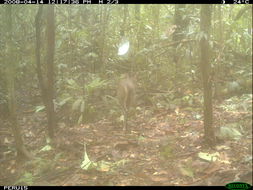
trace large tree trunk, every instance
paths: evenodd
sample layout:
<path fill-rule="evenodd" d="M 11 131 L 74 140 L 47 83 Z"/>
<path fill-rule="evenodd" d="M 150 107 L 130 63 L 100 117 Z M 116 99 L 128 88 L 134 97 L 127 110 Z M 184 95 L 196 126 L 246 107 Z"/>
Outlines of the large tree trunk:
<path fill-rule="evenodd" d="M 12 6 L 10 5 L 6 7 L 6 12 L 7 20 L 6 18 L 7 27 L 6 25 L 7 31 L 7 39 L 6 37 L 7 42 L 7 46 L 8 48 L 6 54 L 6 76 L 7 80 L 8 98 L 9 117 L 15 141 L 15 145 L 17 150 L 17 157 L 22 158 L 32 158 L 32 156 L 26 149 L 23 142 L 20 126 L 18 125 L 17 116 L 17 103 L 15 93 L 15 79 L 16 73 L 15 75 L 16 70 L 15 65 L 16 64 L 15 55 L 13 55 L 14 46 L 13 42 L 12 23 Z"/>
<path fill-rule="evenodd" d="M 56 118 L 54 108 L 54 74 L 55 76 L 54 69 L 54 59 L 55 39 L 55 35 L 54 6 L 48 6 L 47 9 L 47 34 L 46 32 L 47 38 L 47 54 L 46 58 L 47 63 L 46 66 L 46 70 L 47 72 L 46 79 L 44 79 L 42 69 L 41 61 L 40 57 L 41 39 L 41 25 L 42 13 L 43 9 L 41 4 L 38 10 L 35 21 L 36 31 L 36 55 L 37 73 L 39 82 L 39 86 L 41 91 L 42 97 L 43 102 L 46 108 L 46 112 L 48 121 L 48 134 L 51 139 L 54 137 L 54 131 L 56 124 Z"/>
<path fill-rule="evenodd" d="M 205 139 L 207 144 L 211 146 L 214 145 L 215 141 L 213 127 L 213 120 L 212 99 L 212 81 L 210 73 L 211 73 L 211 66 L 209 58 L 209 45 L 208 41 L 210 37 L 211 17 L 211 5 L 201 5 L 201 13 L 200 18 L 201 16 L 200 24 L 200 28 L 203 35 L 200 41 L 200 46 L 201 52 L 200 59 L 200 67 L 202 75 L 204 94 L 204 123 Z"/>

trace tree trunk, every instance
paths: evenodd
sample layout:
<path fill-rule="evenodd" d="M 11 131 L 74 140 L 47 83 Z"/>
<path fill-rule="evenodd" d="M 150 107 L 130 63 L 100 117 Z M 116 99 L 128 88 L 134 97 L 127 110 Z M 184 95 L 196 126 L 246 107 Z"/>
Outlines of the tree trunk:
<path fill-rule="evenodd" d="M 15 66 L 16 62 L 15 57 L 13 54 L 14 46 L 13 42 L 12 23 L 12 6 L 10 5 L 6 7 L 6 12 L 7 20 L 6 18 L 7 27 L 6 25 L 7 31 L 7 39 L 6 37 L 7 42 L 7 46 L 8 48 L 6 54 L 6 61 L 7 65 L 6 69 L 8 96 L 9 119 L 11 123 L 11 129 L 12 129 L 15 141 L 15 146 L 17 150 L 17 157 L 22 158 L 32 158 L 32 156 L 26 149 L 23 142 L 20 126 L 18 125 L 17 116 L 17 103 L 15 93 L 15 79 L 16 73 L 15 75 L 16 70 Z"/>
<path fill-rule="evenodd" d="M 41 24 L 43 8 L 40 4 L 35 20 L 36 34 L 36 51 L 35 49 L 36 57 L 36 65 L 37 65 L 36 69 L 39 82 L 39 86 L 41 91 L 42 99 L 45 106 L 48 122 L 47 128 L 48 130 L 48 134 L 51 139 L 54 137 L 54 129 L 56 125 L 56 118 L 54 110 L 54 101 L 53 103 L 54 95 L 54 65 L 53 61 L 54 57 L 55 37 L 54 13 L 54 6 L 48 6 L 47 13 L 47 61 L 47 65 L 46 69 L 47 73 L 46 78 L 43 75 L 40 55 L 41 43 Z"/>
<path fill-rule="evenodd" d="M 176 42 L 177 42 L 183 39 L 183 35 L 182 33 L 186 27 L 186 24 L 183 18 L 183 16 L 185 12 L 185 6 L 187 5 L 181 4 L 177 4 L 179 5 L 175 5 L 174 21 L 174 25 L 176 25 L 176 28 L 174 33 L 173 34 L 173 41 Z M 181 70 L 182 72 L 180 61 L 179 62 L 180 56 L 178 56 L 179 52 L 177 51 L 177 47 L 180 43 L 178 45 L 178 43 L 173 47 L 175 48 L 175 52 L 173 58 L 174 65 L 175 71 L 174 85 L 177 86 L 178 86 L 178 79 L 181 79 Z M 179 92 L 179 89 L 178 90 Z"/>
<path fill-rule="evenodd" d="M 134 7 L 134 16 L 136 24 L 136 29 L 135 40 L 133 44 L 134 44 L 133 46 L 133 50 L 131 54 L 133 54 L 130 56 L 132 56 L 130 60 L 131 62 L 131 73 L 136 72 L 136 64 L 139 64 L 135 62 L 137 61 L 136 58 L 136 51 L 137 53 L 140 49 L 141 39 L 140 41 L 141 37 L 141 5 L 137 4 Z"/>
<path fill-rule="evenodd" d="M 55 75 L 54 70 L 54 60 L 55 40 L 55 20 L 54 7 L 55 6 L 51 5 L 47 7 L 47 103 L 46 108 L 48 120 L 48 127 L 49 137 L 52 138 L 54 137 L 54 131 L 56 124 L 56 118 L 54 108 L 54 81 Z"/>
<path fill-rule="evenodd" d="M 109 25 L 110 7 L 106 7 L 104 6 L 100 8 L 102 9 L 101 16 L 100 24 L 101 28 L 101 32 L 99 38 L 100 38 L 99 47 L 100 51 L 99 52 L 99 62 L 101 65 L 102 66 L 98 68 L 101 68 L 103 72 L 105 69 L 105 60 L 107 60 L 106 55 L 106 50 L 109 48 L 106 48 L 106 35 L 105 35 L 107 31 L 107 26 L 109 26 Z"/>
<path fill-rule="evenodd" d="M 159 38 L 159 11 L 160 13 L 159 7 L 160 9 L 159 5 L 152 5 L 152 11 L 153 21 L 153 25 L 152 40 L 151 40 L 153 45 L 154 43 L 155 45 L 155 41 Z M 155 71 L 155 83 L 157 83 L 159 75 L 158 72 L 159 74 L 159 61 L 157 61 L 156 57 L 154 55 L 154 51 L 151 51 L 151 55 L 150 56 L 153 63 L 157 63 L 155 64 L 154 64 L 156 68 Z"/>
<path fill-rule="evenodd" d="M 207 144 L 211 146 L 213 146 L 215 142 L 213 127 L 213 120 L 212 99 L 212 81 L 210 73 L 211 73 L 211 66 L 209 58 L 209 45 L 208 41 L 210 37 L 211 17 L 211 5 L 201 5 L 201 13 L 200 27 L 201 31 L 203 34 L 202 38 L 200 40 L 200 48 L 201 52 L 200 59 L 200 67 L 202 75 L 203 84 L 204 96 L 204 123 L 205 139 Z"/>

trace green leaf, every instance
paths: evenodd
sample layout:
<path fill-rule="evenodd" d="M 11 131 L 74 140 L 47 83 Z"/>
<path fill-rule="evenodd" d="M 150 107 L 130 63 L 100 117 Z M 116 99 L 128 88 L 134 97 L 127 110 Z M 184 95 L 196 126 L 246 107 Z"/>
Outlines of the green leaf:
<path fill-rule="evenodd" d="M 144 141 L 146 138 L 141 135 L 138 137 L 138 141 Z"/>
<path fill-rule="evenodd" d="M 99 56 L 95 53 L 92 52 L 88 54 L 88 57 L 95 58 L 97 58 Z"/>
<path fill-rule="evenodd" d="M 92 165 L 92 163 L 89 158 L 85 150 L 84 155 L 83 161 L 80 167 L 84 170 L 86 170 L 90 169 L 90 168 Z"/>
<path fill-rule="evenodd" d="M 125 159 L 121 159 L 123 160 L 120 160 L 114 163 L 113 166 L 114 167 L 118 167 L 123 166 L 130 160 Z"/>
<path fill-rule="evenodd" d="M 79 89 L 79 85 L 72 79 L 67 79 L 68 88 L 73 89 Z"/>
<path fill-rule="evenodd" d="M 62 100 L 58 103 L 59 106 L 63 106 L 65 104 L 70 100 L 72 99 L 72 97 L 68 97 Z"/>
<path fill-rule="evenodd" d="M 17 181 L 13 184 L 15 185 L 19 185 L 20 184 L 25 185 L 23 184 L 28 185 L 30 186 L 33 185 L 34 178 L 32 173 L 26 172 L 25 172 L 23 176 Z"/>
<path fill-rule="evenodd" d="M 67 83 L 72 86 L 72 85 L 76 85 L 76 82 L 72 79 L 67 79 Z"/>
<path fill-rule="evenodd" d="M 36 106 L 35 111 L 36 113 L 41 111 L 45 109 L 45 106 L 43 105 L 41 106 Z"/>
<path fill-rule="evenodd" d="M 90 93 L 96 89 L 104 87 L 106 84 L 107 86 L 107 81 L 103 80 L 101 80 L 101 79 L 97 77 L 98 78 L 96 78 L 90 82 L 90 83 L 85 86 L 85 88 L 88 92 L 89 93 Z"/>
<path fill-rule="evenodd" d="M 237 139 L 241 138 L 242 134 L 236 129 L 230 126 L 231 127 L 226 127 L 224 126 L 220 128 L 220 134 L 221 136 L 226 138 Z"/>
<path fill-rule="evenodd" d="M 49 145 L 47 145 L 43 147 L 40 151 L 40 152 L 43 151 L 49 151 L 53 148 Z"/>
<path fill-rule="evenodd" d="M 112 163 L 101 160 L 99 163 L 98 161 L 97 170 L 105 172 L 109 171 L 112 166 Z"/>
<path fill-rule="evenodd" d="M 191 177 L 193 178 L 194 176 L 194 171 L 190 168 L 180 168 L 181 173 L 186 176 Z"/>
<path fill-rule="evenodd" d="M 209 161 L 216 161 L 220 155 L 218 152 L 212 154 L 201 152 L 199 153 L 198 154 L 199 158 Z"/>
<path fill-rule="evenodd" d="M 199 114 L 196 114 L 194 115 L 197 120 L 201 119 L 203 117 Z"/>

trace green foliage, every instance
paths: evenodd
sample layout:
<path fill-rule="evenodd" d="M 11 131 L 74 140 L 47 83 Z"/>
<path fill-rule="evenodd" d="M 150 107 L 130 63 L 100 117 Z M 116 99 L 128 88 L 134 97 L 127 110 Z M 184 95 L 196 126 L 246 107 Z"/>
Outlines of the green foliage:
<path fill-rule="evenodd" d="M 174 151 L 172 146 L 169 144 L 165 145 L 160 147 L 160 153 L 161 157 L 164 157 L 162 158 L 167 159 L 173 156 L 174 155 Z"/>
<path fill-rule="evenodd" d="M 209 154 L 211 153 L 199 152 L 198 154 L 199 158 L 200 158 L 207 161 L 214 162 L 218 159 L 219 155 L 219 153 L 217 152 L 213 153 Z"/>
<path fill-rule="evenodd" d="M 194 178 L 194 169 L 191 167 L 180 167 L 180 170 L 182 174 L 189 177 Z"/>
<path fill-rule="evenodd" d="M 34 181 L 34 178 L 32 173 L 26 172 L 13 184 L 16 185 L 24 185 L 22 186 L 26 185 L 30 186 L 33 185 Z"/>
<path fill-rule="evenodd" d="M 119 167 L 126 164 L 125 163 L 128 161 L 123 159 L 116 162 L 108 162 L 103 160 L 96 162 L 90 160 L 86 151 L 86 148 L 84 148 L 84 151 L 83 160 L 80 166 L 82 170 L 95 170 L 104 172 L 108 172 L 110 171 L 112 172 Z"/>
<path fill-rule="evenodd" d="M 242 135 L 239 131 L 239 130 L 235 128 L 236 127 L 229 125 L 231 126 L 223 126 L 220 128 L 220 132 L 218 136 L 223 139 L 234 139 L 238 140 L 240 139 Z"/>
<path fill-rule="evenodd" d="M 226 111 L 251 111 L 252 109 L 252 103 L 249 102 L 252 102 L 252 94 L 245 94 L 239 97 L 235 96 L 230 98 L 226 100 L 225 100 L 224 104 L 220 105 L 220 107 L 224 109 Z"/>
<path fill-rule="evenodd" d="M 73 118 L 78 124 L 96 119 L 95 114 L 97 111 L 96 105 L 94 104 L 94 100 L 99 96 L 103 89 L 105 89 L 108 85 L 107 81 L 103 80 L 99 77 L 95 75 L 88 75 L 87 83 L 80 85 L 76 80 L 72 79 L 67 79 L 66 82 L 66 90 L 63 94 L 62 99 L 59 101 L 58 106 L 63 107 L 67 105 L 71 105 L 72 116 L 74 116 L 74 118 Z"/>
<path fill-rule="evenodd" d="M 44 178 L 44 177 L 52 172 L 55 173 L 56 168 L 59 164 L 59 160 L 62 158 L 62 154 L 60 153 L 61 154 L 57 153 L 53 159 L 49 159 L 37 158 L 33 160 L 27 161 L 24 165 L 24 166 L 26 169 L 21 176 L 15 183 L 15 185 L 28 185 L 30 186 L 36 184 L 37 181 L 39 181 Z M 61 166 L 62 167 L 56 169 L 60 170 L 65 170 L 65 167 Z"/>
<path fill-rule="evenodd" d="M 200 5 L 188 5 L 178 10 L 182 17 L 180 22 L 175 22 L 175 5 L 140 5 L 140 12 L 138 16 L 134 6 L 129 5 L 124 19 L 123 6 L 103 6 L 95 5 L 85 7 L 73 6 L 63 6 L 56 11 L 57 17 L 55 63 L 57 68 L 56 79 L 56 110 L 62 112 L 63 118 L 80 123 L 93 121 L 104 116 L 115 118 L 119 111 L 115 98 L 116 79 L 118 79 L 120 74 L 133 70 L 138 73 L 138 81 L 140 90 L 138 92 L 140 106 L 153 106 L 159 108 L 172 109 L 173 105 L 193 106 L 197 103 L 203 103 L 200 95 L 196 96 L 196 92 L 200 94 L 201 80 L 199 69 L 199 40 L 208 36 L 200 31 Z M 238 20 L 234 19 L 240 10 L 249 5 L 236 6 L 228 5 L 224 6 L 214 5 L 213 10 L 211 37 L 209 41 L 211 48 L 209 53 L 212 62 L 213 80 L 220 92 L 222 98 L 228 98 L 227 94 L 234 93 L 251 93 L 252 87 L 252 57 L 252 26 L 252 14 L 249 8 Z M 13 8 L 13 51 L 6 46 L 7 36 L 5 18 L 0 24 L 0 32 L 3 36 L 0 40 L 1 51 L 0 56 L 0 110 L 7 99 L 6 95 L 4 72 L 7 67 L 4 55 L 15 55 L 16 87 L 21 101 L 27 97 L 20 93 L 29 91 L 32 97 L 38 93 L 36 70 L 36 65 L 34 61 L 34 18 L 38 8 L 21 6 Z M 118 46 L 123 38 L 122 33 L 130 41 L 129 54 L 122 57 L 117 55 Z M 45 42 L 45 24 L 43 21 L 42 30 L 41 59 L 44 60 L 46 51 Z M 182 41 L 174 44 L 176 38 L 175 34 L 178 28 L 181 28 L 180 34 Z M 4 7 L 0 7 L 0 16 L 4 16 Z M 44 110 L 42 106 L 35 107 L 36 112 Z M 181 26 L 173 30 L 174 25 Z M 223 14 L 219 18 L 219 11 Z M 187 93 L 188 89 L 192 92 Z"/>
<path fill-rule="evenodd" d="M 86 91 L 88 94 L 89 95 L 93 93 L 96 89 L 99 89 L 105 87 L 107 84 L 108 83 L 104 80 L 99 79 L 101 78 L 94 78 L 92 81 L 85 86 Z"/>
<path fill-rule="evenodd" d="M 43 105 L 41 106 L 36 106 L 35 111 L 36 113 L 41 111 L 45 110 L 45 106 Z"/>
<path fill-rule="evenodd" d="M 53 148 L 49 145 L 47 145 L 43 147 L 40 151 L 49 151 Z"/>

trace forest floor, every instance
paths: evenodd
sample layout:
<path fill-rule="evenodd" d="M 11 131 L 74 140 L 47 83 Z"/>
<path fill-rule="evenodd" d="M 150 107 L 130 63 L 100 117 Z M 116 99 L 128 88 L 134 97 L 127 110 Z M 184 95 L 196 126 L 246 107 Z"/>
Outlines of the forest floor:
<path fill-rule="evenodd" d="M 95 185 L 116 185 L 120 186 L 135 185 L 222 185 L 235 181 L 241 181 L 252 184 L 252 97 L 247 99 L 241 97 L 220 103 L 214 104 L 214 123 L 217 139 L 217 145 L 211 149 L 204 145 L 204 128 L 201 108 L 177 108 L 173 110 L 159 109 L 154 112 L 142 110 L 136 116 L 131 118 L 130 129 L 129 133 L 124 133 L 120 124 L 104 119 L 98 122 L 70 127 L 63 123 L 59 123 L 54 143 L 55 147 L 51 149 L 47 145 L 45 135 L 46 118 L 43 112 L 31 112 L 26 110 L 21 113 L 19 121 L 24 135 L 24 141 L 28 150 L 35 155 L 36 159 L 24 162 L 15 160 L 13 138 L 6 122 L 0 129 L 1 146 L 0 171 L 0 185 L 56 185 L 60 186 Z"/>

